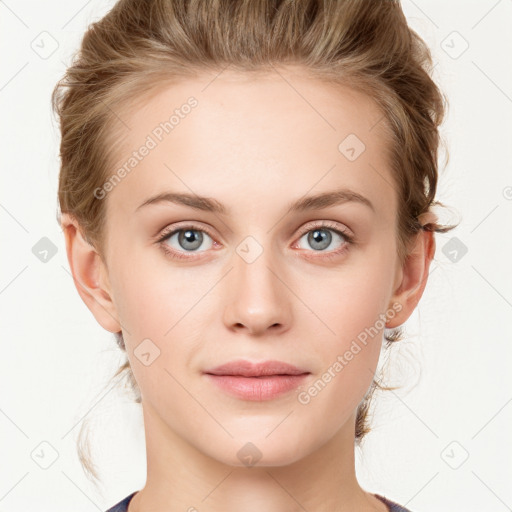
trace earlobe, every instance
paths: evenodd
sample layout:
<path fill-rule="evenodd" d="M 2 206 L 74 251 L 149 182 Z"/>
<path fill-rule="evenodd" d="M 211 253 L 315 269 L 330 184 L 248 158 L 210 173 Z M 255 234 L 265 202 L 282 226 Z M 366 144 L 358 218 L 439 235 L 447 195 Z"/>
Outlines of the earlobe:
<path fill-rule="evenodd" d="M 99 254 L 93 246 L 86 241 L 76 220 L 68 214 L 63 213 L 61 217 L 61 225 L 65 239 L 67 256 L 75 286 L 80 296 L 100 325 L 110 332 L 117 332 L 121 330 L 116 309 L 112 300 L 108 275 Z"/>
<path fill-rule="evenodd" d="M 403 265 L 399 270 L 398 274 L 401 275 L 401 279 L 390 300 L 390 304 L 397 303 L 401 303 L 401 308 L 400 312 L 386 323 L 386 328 L 393 328 L 403 324 L 410 316 L 419 302 L 426 286 L 429 274 L 429 267 L 435 253 L 435 243 L 434 232 L 427 230 L 422 230 L 416 236 L 414 244 Z"/>

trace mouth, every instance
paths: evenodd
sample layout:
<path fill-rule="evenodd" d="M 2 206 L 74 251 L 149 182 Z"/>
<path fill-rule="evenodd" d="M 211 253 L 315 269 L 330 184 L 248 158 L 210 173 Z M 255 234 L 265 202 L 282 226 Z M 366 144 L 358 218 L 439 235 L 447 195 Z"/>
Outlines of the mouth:
<path fill-rule="evenodd" d="M 254 363 L 244 360 L 238 360 L 204 371 L 204 375 L 220 389 L 230 395 L 244 400 L 255 401 L 270 400 L 290 392 L 302 384 L 306 378 L 311 372 L 281 361 L 268 361 L 261 363 Z"/>
<path fill-rule="evenodd" d="M 245 360 L 235 360 L 205 371 L 204 373 L 215 375 L 254 377 L 274 376 L 278 375 L 283 376 L 295 376 L 310 373 L 308 370 L 302 369 L 294 365 L 280 361 L 275 360 L 255 363 Z"/>

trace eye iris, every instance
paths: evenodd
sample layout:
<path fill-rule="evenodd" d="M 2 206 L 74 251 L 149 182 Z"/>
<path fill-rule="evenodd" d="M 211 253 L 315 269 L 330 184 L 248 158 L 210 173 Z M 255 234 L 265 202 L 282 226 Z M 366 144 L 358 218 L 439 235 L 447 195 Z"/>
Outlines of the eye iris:
<path fill-rule="evenodd" d="M 192 250 L 197 250 L 200 246 L 203 239 L 203 234 L 196 230 L 182 230 L 179 234 L 178 238 L 179 244 L 185 249 Z M 193 247 L 187 246 L 187 244 L 192 243 Z"/>
<path fill-rule="evenodd" d="M 331 241 L 332 237 L 331 233 L 327 230 L 323 229 L 316 229 L 311 231 L 308 237 L 308 241 L 314 248 L 314 243 L 320 243 L 321 247 L 316 247 L 321 250 L 329 246 Z"/>

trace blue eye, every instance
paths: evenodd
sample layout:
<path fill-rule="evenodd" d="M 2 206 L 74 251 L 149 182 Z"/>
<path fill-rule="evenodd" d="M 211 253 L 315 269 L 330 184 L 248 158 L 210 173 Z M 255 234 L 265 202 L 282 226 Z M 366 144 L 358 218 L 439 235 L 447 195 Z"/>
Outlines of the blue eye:
<path fill-rule="evenodd" d="M 211 237 L 202 229 L 197 229 L 192 226 L 188 226 L 185 228 L 177 229 L 165 234 L 159 241 L 165 246 L 168 246 L 174 237 L 178 247 L 173 247 L 171 251 L 167 250 L 178 258 L 185 257 L 181 253 L 181 249 L 185 252 L 203 252 L 198 250 L 201 246 L 205 238 L 205 234 L 211 241 Z M 212 244 L 206 249 L 211 248 Z"/>
<path fill-rule="evenodd" d="M 338 228 L 338 226 L 325 221 L 324 223 L 311 227 L 303 232 L 299 240 L 306 239 L 308 245 L 314 249 L 313 251 L 305 251 L 320 254 L 306 257 L 309 258 L 332 259 L 342 255 L 355 241 L 353 236 L 348 234 L 346 230 Z M 341 246 L 337 249 L 326 251 L 325 249 L 331 245 L 333 239 L 341 240 Z M 298 244 L 294 247 L 302 248 Z"/>
<path fill-rule="evenodd" d="M 317 251 L 323 251 L 330 246 L 333 240 L 341 238 L 345 238 L 343 234 L 335 230 L 323 228 L 316 228 L 309 231 L 304 235 L 301 238 L 307 237 L 307 243 Z M 331 234 L 334 233 L 334 236 Z"/>

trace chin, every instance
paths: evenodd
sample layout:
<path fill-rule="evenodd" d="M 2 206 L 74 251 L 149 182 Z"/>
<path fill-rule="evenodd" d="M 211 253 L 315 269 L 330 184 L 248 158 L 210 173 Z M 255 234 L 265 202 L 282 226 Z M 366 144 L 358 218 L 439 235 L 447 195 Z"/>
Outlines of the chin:
<path fill-rule="evenodd" d="M 216 450 L 213 454 L 209 449 L 209 456 L 229 466 L 242 467 L 277 467 L 290 465 L 307 455 L 305 439 L 299 435 L 302 429 L 295 429 L 296 435 L 300 436 L 296 439 L 286 431 L 279 432 L 279 428 L 275 429 L 278 422 L 272 427 L 276 430 L 269 435 L 264 433 L 253 430 L 245 435 L 238 435 L 233 432 L 234 438 L 222 443 L 216 444 Z"/>

